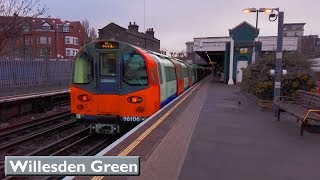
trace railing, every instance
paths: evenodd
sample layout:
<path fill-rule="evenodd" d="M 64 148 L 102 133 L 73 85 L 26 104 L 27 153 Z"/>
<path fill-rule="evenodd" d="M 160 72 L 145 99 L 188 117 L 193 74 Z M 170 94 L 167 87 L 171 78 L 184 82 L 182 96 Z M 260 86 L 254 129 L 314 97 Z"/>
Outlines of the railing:
<path fill-rule="evenodd" d="M 72 62 L 70 61 L 29 61 L 7 60 L 0 60 L 0 89 L 11 87 L 24 87 L 41 85 L 60 86 L 67 86 L 70 84 L 72 72 Z"/>

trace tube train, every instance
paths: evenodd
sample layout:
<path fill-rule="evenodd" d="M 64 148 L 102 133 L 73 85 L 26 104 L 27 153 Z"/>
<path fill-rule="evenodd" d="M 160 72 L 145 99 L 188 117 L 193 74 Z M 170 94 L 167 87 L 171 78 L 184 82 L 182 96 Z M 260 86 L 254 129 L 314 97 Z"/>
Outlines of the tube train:
<path fill-rule="evenodd" d="M 75 114 L 78 121 L 90 123 L 90 132 L 109 134 L 119 133 L 128 127 L 135 125 L 153 114 L 181 94 L 186 90 L 212 72 L 207 68 L 189 64 L 183 61 L 174 58 L 170 58 L 158 53 L 142 49 L 129 44 L 117 41 L 96 40 L 84 46 L 75 57 L 72 81 L 70 89 L 71 101 L 71 112 Z"/>

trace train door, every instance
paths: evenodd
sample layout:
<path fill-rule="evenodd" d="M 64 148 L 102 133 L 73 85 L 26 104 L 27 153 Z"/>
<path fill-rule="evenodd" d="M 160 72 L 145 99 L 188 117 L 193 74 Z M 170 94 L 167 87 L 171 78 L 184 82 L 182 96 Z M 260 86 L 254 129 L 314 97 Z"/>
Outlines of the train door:
<path fill-rule="evenodd" d="M 97 75 L 97 93 L 101 95 L 98 100 L 99 102 L 98 111 L 103 114 L 117 114 L 119 111 L 119 87 L 121 75 L 120 66 L 121 61 L 119 59 L 119 53 L 116 51 L 98 51 L 96 59 L 98 59 L 96 66 L 97 66 L 96 77 Z"/>
<path fill-rule="evenodd" d="M 157 66 L 159 79 L 160 83 L 160 102 L 163 103 L 163 101 L 167 98 L 166 85 L 166 81 L 164 65 L 162 60 L 156 55 L 151 54 L 153 58 L 156 62 Z"/>

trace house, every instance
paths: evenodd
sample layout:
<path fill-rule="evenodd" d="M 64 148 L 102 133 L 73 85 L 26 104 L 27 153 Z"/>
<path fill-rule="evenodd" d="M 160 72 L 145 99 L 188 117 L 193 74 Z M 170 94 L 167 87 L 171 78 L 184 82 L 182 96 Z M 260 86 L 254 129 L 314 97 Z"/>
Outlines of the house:
<path fill-rule="evenodd" d="M 4 39 L 0 53 L 1 59 L 37 60 L 46 59 L 72 59 L 79 50 L 87 41 L 88 37 L 80 21 L 63 21 L 58 18 L 41 18 L 23 17 L 11 16 L 13 17 L 0 16 L 0 23 L 1 27 L 6 28 L 7 32 L 11 33 L 8 37 Z"/>

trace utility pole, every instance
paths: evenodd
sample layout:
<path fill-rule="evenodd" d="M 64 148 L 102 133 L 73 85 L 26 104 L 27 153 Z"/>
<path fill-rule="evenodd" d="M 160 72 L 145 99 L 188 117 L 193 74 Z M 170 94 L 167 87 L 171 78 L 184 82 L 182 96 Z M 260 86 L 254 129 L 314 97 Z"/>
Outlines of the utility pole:
<path fill-rule="evenodd" d="M 277 43 L 276 62 L 275 75 L 274 94 L 274 101 L 275 99 L 275 98 L 281 95 L 281 80 L 282 70 L 283 46 L 283 42 L 284 18 L 284 12 L 280 12 L 279 10 L 278 21 L 278 32 Z M 278 112 L 279 112 L 279 110 L 278 106 L 274 106 L 274 112 L 276 116 Z"/>

